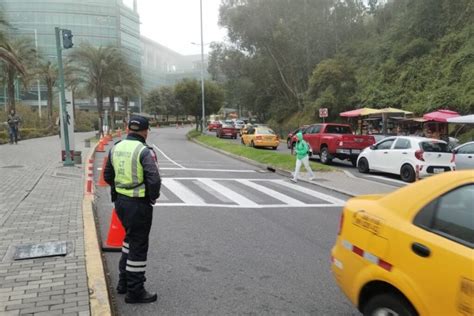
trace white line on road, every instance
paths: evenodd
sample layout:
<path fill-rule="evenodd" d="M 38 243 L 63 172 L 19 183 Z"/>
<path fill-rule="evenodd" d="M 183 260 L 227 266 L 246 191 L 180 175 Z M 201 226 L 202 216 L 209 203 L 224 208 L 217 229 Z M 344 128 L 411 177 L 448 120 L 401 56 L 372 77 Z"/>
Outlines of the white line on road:
<path fill-rule="evenodd" d="M 209 179 L 202 178 L 197 180 L 200 181 L 200 182 L 219 192 L 230 199 L 236 203 L 240 206 L 247 207 L 254 207 L 258 205 L 257 203 L 228 188 L 217 182 L 213 180 Z"/>
<path fill-rule="evenodd" d="M 328 195 L 309 189 L 306 188 L 298 185 L 286 182 L 283 180 L 277 180 L 276 183 L 283 186 L 306 194 L 335 204 L 341 206 L 345 204 L 345 202 L 344 201 Z"/>
<path fill-rule="evenodd" d="M 169 157 L 161 150 L 154 144 L 153 145 L 167 160 L 171 162 L 175 165 L 181 168 L 181 169 L 185 169 L 185 167 L 178 163 L 173 160 Z"/>
<path fill-rule="evenodd" d="M 400 180 L 399 180 L 388 178 L 383 177 L 379 176 L 371 175 L 367 175 L 367 177 L 369 177 L 381 180 L 392 182 L 400 184 L 407 185 L 407 183 Z"/>
<path fill-rule="evenodd" d="M 173 203 L 161 203 L 159 202 L 153 205 L 157 207 L 170 206 L 177 207 L 175 206 L 184 207 L 195 207 L 218 208 L 223 208 L 230 209 L 228 208 L 239 209 L 254 209 L 275 208 L 320 208 L 341 207 L 341 205 L 331 204 L 315 204 L 293 205 L 290 206 L 285 204 L 261 205 L 243 205 L 221 204 L 195 204 Z"/>
<path fill-rule="evenodd" d="M 196 171 L 201 171 L 220 172 L 239 173 L 253 173 L 257 171 L 253 170 L 243 170 L 215 169 L 195 168 L 177 168 L 163 167 L 165 168 L 160 168 L 160 170 L 177 170 Z"/>
<path fill-rule="evenodd" d="M 245 179 L 237 179 L 235 180 L 258 191 L 263 193 L 288 205 L 293 206 L 303 206 L 307 204 L 295 199 L 276 191 L 258 184 Z"/>
<path fill-rule="evenodd" d="M 174 179 L 165 178 L 163 179 L 162 180 L 162 184 L 167 188 L 181 200 L 185 203 L 187 204 L 198 205 L 204 205 L 206 204 L 204 200 L 189 189 L 179 182 L 174 180 Z"/>

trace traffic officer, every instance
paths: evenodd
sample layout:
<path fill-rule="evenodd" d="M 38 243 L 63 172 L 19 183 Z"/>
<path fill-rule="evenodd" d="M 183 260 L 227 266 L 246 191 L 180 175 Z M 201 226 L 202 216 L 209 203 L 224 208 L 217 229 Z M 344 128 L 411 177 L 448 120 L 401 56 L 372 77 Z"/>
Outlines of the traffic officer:
<path fill-rule="evenodd" d="M 157 294 L 146 291 L 144 287 L 148 248 L 149 244 L 149 235 L 152 223 L 153 206 L 160 195 L 161 180 L 158 169 L 156 155 L 151 147 L 147 146 L 146 141 L 149 130 L 149 123 L 146 118 L 139 116 L 130 117 L 128 125 L 129 132 L 125 140 L 117 142 L 110 151 L 104 174 L 105 181 L 111 186 L 112 200 L 115 204 L 116 213 L 125 229 L 126 233 L 122 249 L 122 254 L 119 264 L 119 279 L 117 290 L 119 294 L 126 294 L 125 303 L 149 303 L 157 300 Z"/>

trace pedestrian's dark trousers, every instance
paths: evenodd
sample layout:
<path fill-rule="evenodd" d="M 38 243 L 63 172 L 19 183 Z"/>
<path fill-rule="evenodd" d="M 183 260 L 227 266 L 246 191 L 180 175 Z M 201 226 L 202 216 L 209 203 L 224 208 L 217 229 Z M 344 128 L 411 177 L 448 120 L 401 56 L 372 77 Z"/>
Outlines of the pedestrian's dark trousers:
<path fill-rule="evenodd" d="M 18 141 L 18 131 L 16 127 L 14 126 L 10 126 L 9 129 L 10 143 L 17 143 Z"/>
<path fill-rule="evenodd" d="M 117 214 L 126 231 L 126 235 L 123 243 L 122 254 L 119 264 L 119 284 L 127 284 L 127 290 L 130 295 L 140 295 L 144 290 L 145 272 L 147 261 L 147 255 L 149 243 L 149 235 L 152 223 L 153 209 L 149 202 L 144 199 L 136 199 L 118 195 L 115 204 Z"/>

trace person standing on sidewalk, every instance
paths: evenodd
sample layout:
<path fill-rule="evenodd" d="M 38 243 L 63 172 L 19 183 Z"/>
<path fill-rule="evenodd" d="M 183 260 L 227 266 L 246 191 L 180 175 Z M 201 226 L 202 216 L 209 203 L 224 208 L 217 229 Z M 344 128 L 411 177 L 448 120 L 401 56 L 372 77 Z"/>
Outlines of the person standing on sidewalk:
<path fill-rule="evenodd" d="M 14 144 L 13 143 L 17 144 L 18 142 L 19 123 L 22 122 L 20 118 L 16 113 L 14 109 L 12 109 L 9 114 L 7 120 L 8 126 L 9 128 L 10 144 Z"/>
<path fill-rule="evenodd" d="M 111 186 L 112 194 L 112 200 L 115 204 L 115 209 L 120 220 L 125 229 L 126 235 L 123 243 L 122 254 L 119 264 L 119 279 L 117 290 L 119 294 L 126 294 L 125 303 L 150 303 L 157 300 L 157 294 L 146 291 L 144 287 L 149 241 L 149 234 L 151 229 L 153 214 L 153 207 L 160 194 L 161 180 L 158 168 L 156 155 L 151 147 L 147 146 L 146 141 L 149 130 L 149 122 L 145 117 L 136 116 L 131 118 L 128 124 L 129 132 L 125 140 L 117 142 L 109 152 L 109 156 L 104 173 L 104 179 Z"/>
<path fill-rule="evenodd" d="M 310 175 L 310 180 L 314 180 L 315 176 L 309 164 L 309 154 L 308 156 L 309 147 L 305 140 L 303 139 L 303 135 L 300 131 L 297 134 L 297 139 L 298 139 L 295 145 L 296 157 L 296 165 L 294 174 L 292 179 L 290 180 L 296 183 L 297 181 L 299 172 L 301 168 L 301 165 L 304 164 L 305 168 Z"/>

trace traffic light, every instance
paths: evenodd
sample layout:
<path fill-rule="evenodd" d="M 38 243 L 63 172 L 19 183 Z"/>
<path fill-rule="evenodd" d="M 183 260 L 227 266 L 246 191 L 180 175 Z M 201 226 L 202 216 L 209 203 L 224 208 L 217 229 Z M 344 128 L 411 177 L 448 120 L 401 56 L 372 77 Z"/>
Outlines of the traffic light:
<path fill-rule="evenodd" d="M 71 30 L 63 29 L 62 28 L 63 45 L 64 49 L 68 49 L 73 47 L 72 37 L 73 37 Z"/>

